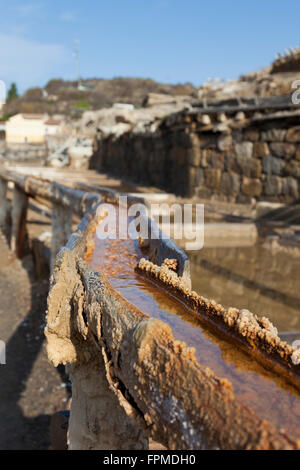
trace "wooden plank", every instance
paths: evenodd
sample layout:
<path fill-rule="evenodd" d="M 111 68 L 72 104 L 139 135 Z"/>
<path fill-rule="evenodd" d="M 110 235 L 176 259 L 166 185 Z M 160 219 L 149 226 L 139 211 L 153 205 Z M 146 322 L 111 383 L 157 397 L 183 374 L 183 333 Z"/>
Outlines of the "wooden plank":
<path fill-rule="evenodd" d="M 18 258 L 22 258 L 24 253 L 24 249 L 26 234 L 26 221 L 28 205 L 28 198 L 26 194 L 16 185 L 13 192 L 13 197 L 12 220 L 12 229 L 10 246 L 12 251 L 16 254 Z"/>

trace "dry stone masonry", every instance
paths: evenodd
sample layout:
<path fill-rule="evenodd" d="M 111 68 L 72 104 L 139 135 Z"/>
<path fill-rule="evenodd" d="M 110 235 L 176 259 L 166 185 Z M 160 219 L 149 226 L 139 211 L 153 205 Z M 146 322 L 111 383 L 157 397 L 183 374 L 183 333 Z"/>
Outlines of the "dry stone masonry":
<path fill-rule="evenodd" d="M 223 201 L 250 203 L 254 199 L 263 200 L 289 202 L 299 198 L 300 164 L 300 109 L 293 105 L 290 97 L 273 98 L 213 103 L 199 102 L 195 108 L 167 116 L 155 132 L 126 133 L 118 137 L 112 135 L 98 140 L 96 153 L 92 157 L 90 167 L 145 184 L 159 187 L 184 197 L 214 198 Z"/>

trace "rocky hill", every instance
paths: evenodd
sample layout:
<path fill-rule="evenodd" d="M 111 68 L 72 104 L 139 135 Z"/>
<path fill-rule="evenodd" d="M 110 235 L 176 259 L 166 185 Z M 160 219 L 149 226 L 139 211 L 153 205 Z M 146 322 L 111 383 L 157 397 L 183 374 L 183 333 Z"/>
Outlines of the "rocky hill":
<path fill-rule="evenodd" d="M 279 54 L 271 65 L 255 72 L 244 75 L 235 80 L 229 80 L 225 81 L 220 79 L 211 79 L 199 87 L 198 92 L 198 97 L 210 100 L 219 100 L 231 98 L 241 98 L 264 97 L 290 95 L 293 89 L 292 85 L 295 80 L 299 79 L 300 65 L 300 48 L 288 49 L 284 55 Z"/>
<path fill-rule="evenodd" d="M 60 79 L 51 79 L 44 88 L 34 88 L 30 89 L 22 96 L 8 102 L 3 110 L 3 115 L 10 115 L 21 112 L 26 113 L 35 113 L 64 114 L 74 118 L 80 117 L 83 112 L 87 110 L 94 110 L 109 107 L 116 102 L 133 104 L 137 108 L 141 107 L 146 98 L 149 93 L 161 93 L 173 96 L 186 95 L 197 98 L 197 90 L 193 85 L 189 83 L 173 85 L 159 83 L 151 79 L 135 78 L 116 78 L 109 80 L 95 78 L 81 81 L 80 83 L 76 82 L 64 81 Z"/>

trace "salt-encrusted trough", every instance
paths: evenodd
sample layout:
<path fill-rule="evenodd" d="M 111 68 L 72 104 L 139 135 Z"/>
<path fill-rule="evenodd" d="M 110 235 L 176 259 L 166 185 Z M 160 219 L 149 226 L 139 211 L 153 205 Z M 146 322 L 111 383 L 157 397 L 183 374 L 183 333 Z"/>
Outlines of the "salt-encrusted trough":
<path fill-rule="evenodd" d="M 193 349 L 175 337 L 169 325 L 148 315 L 124 298 L 111 284 L 101 268 L 94 270 L 86 262 L 86 253 L 93 248 L 97 207 L 105 201 L 117 202 L 117 193 L 91 194 L 41 180 L 0 170 L 0 216 L 4 221 L 6 186 L 8 181 L 14 182 L 16 195 L 13 201 L 13 233 L 20 241 L 20 231 L 26 220 L 27 197 L 39 197 L 51 202 L 53 226 L 53 260 L 59 246 L 66 244 L 59 252 L 51 279 L 46 330 L 48 356 L 54 365 L 67 364 L 71 376 L 73 393 L 69 431 L 69 449 L 136 449 L 147 448 L 149 436 L 171 449 L 299 449 L 299 436 L 290 429 L 286 430 L 265 419 L 263 414 L 244 404 L 239 398 L 230 381 L 205 366 L 205 357 L 199 362 Z M 187 257 L 171 240 L 151 240 L 143 258 L 139 260 L 137 271 L 164 290 L 166 296 L 170 294 L 195 315 L 214 333 L 234 344 L 237 351 L 242 350 L 269 370 L 267 379 L 277 384 L 282 392 L 295 396 L 296 409 L 287 410 L 292 414 L 299 414 L 299 353 L 279 339 L 276 330 L 267 319 L 236 309 L 227 309 L 190 291 L 189 262 Z M 67 239 L 71 231 L 73 214 L 84 217 L 77 230 Z"/>
<path fill-rule="evenodd" d="M 61 363 L 68 364 L 73 386 L 73 395 L 69 433 L 69 446 L 73 449 L 136 449 L 145 447 L 149 436 L 171 449 L 200 449 L 204 448 L 241 449 L 298 449 L 299 442 L 283 430 L 278 430 L 236 399 L 232 385 L 228 380 L 217 377 L 214 372 L 198 363 L 192 348 L 174 338 L 171 328 L 165 323 L 150 317 L 130 303 L 111 286 L 104 274 L 93 270 L 83 261 L 87 247 L 93 244 L 93 230 L 96 222 L 96 209 L 85 216 L 78 229 L 58 255 L 51 286 L 46 332 L 49 357 L 55 365 Z M 278 376 L 282 375 L 299 387 L 297 376 L 299 369 L 292 360 L 297 354 L 291 347 L 280 341 L 274 328 L 266 319 L 259 321 L 234 309 L 227 311 L 191 292 L 187 284 L 161 260 L 165 257 L 181 259 L 181 271 L 187 256 L 169 241 L 160 240 L 159 244 L 155 240 L 156 250 L 149 248 L 151 261 L 141 260 L 138 269 L 158 281 L 187 303 L 201 303 L 208 322 L 236 341 L 237 346 L 252 351 L 257 359 L 274 367 Z"/>

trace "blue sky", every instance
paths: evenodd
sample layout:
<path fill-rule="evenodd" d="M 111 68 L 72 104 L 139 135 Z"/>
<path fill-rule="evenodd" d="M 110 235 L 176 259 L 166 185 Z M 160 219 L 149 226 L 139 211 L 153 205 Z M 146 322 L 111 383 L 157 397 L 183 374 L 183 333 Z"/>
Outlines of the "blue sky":
<path fill-rule="evenodd" d="M 185 0 L 59 0 L 46 1 L 40 0 L 0 0 L 0 78 L 8 85 L 15 80 L 21 91 L 33 86 L 44 86 L 50 78 L 74 79 L 73 40 L 80 39 L 80 73 L 84 78 L 91 77 L 111 78 L 116 76 L 149 77 L 163 82 L 174 83 L 190 81 L 196 85 L 203 83 L 208 77 L 235 78 L 244 73 L 251 72 L 269 64 L 277 52 L 283 52 L 285 48 L 300 45 L 299 19 L 300 15 L 300 1 L 254 0 L 243 2 L 235 0 L 217 1 Z"/>

